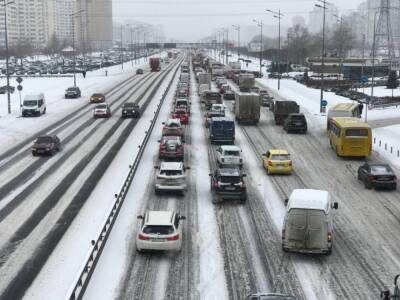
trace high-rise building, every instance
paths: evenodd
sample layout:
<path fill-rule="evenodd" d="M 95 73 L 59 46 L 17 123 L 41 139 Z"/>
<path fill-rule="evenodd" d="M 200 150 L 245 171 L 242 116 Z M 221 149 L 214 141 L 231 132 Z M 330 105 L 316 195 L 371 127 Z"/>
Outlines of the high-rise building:
<path fill-rule="evenodd" d="M 59 42 L 71 45 L 72 43 L 73 31 L 74 25 L 73 23 L 74 19 L 72 15 L 75 11 L 76 5 L 76 0 L 47 0 L 45 7 L 45 13 L 46 17 L 45 22 L 45 33 L 46 43 L 54 37 L 56 37 Z"/>
<path fill-rule="evenodd" d="M 77 6 L 76 11 L 81 13 L 76 18 L 76 24 L 77 42 L 80 47 L 86 49 L 98 49 L 107 48 L 112 46 L 113 34 L 112 11 L 112 0 L 77 0 Z"/>
<path fill-rule="evenodd" d="M 323 9 L 319 7 L 314 7 L 312 11 L 309 14 L 309 20 L 308 27 L 310 32 L 313 33 L 318 33 L 322 31 L 323 27 L 323 17 L 324 9 Z M 325 24 L 326 28 L 330 28 L 337 24 L 337 17 L 334 15 L 338 15 L 338 9 L 333 4 L 329 4 L 328 7 L 325 12 Z"/>
<path fill-rule="evenodd" d="M 17 45 L 19 36 L 18 37 L 17 16 L 17 7 L 15 3 L 16 2 L 12 2 L 6 6 L 7 28 L 7 33 L 9 46 Z M 3 12 L 4 7 L 1 7 L 0 18 L 0 48 L 3 49 L 5 48 L 5 29 L 4 10 Z"/>

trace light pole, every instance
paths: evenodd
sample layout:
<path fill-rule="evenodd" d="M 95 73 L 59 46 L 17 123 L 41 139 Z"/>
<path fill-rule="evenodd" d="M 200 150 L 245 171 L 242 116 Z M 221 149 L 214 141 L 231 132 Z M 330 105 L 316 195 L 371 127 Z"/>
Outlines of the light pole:
<path fill-rule="evenodd" d="M 321 105 L 323 104 L 324 80 L 324 76 L 325 56 L 325 24 L 326 16 L 327 4 L 330 4 L 325 0 L 317 0 L 323 4 L 324 5 L 315 4 L 315 6 L 320 8 L 323 9 L 323 30 L 322 34 L 323 34 L 322 40 L 321 59 L 321 75 L 320 104 L 320 113 L 323 113 L 325 109 L 325 106 Z"/>
<path fill-rule="evenodd" d="M 84 10 L 83 9 L 71 14 L 72 26 L 72 38 L 73 56 L 73 73 L 74 83 L 74 87 L 76 87 L 76 58 L 75 33 L 75 18 L 83 12 L 86 10 Z"/>
<path fill-rule="evenodd" d="M 7 6 L 11 4 L 13 4 L 16 2 L 12 1 L 6 2 L 6 0 L 2 0 L 4 1 L 3 7 L 4 5 L 4 17 L 5 33 L 5 37 L 6 57 L 6 69 L 7 89 L 7 98 L 8 110 L 8 114 L 11 114 L 11 108 L 10 89 L 10 85 L 9 66 L 9 56 L 8 41 L 7 22 Z"/>
<path fill-rule="evenodd" d="M 130 45 L 131 59 L 131 65 L 133 69 L 133 29 L 131 25 L 130 30 L 130 35 L 131 41 Z"/>
<path fill-rule="evenodd" d="M 124 63 L 123 50 L 123 31 L 124 27 L 122 23 L 121 26 L 121 38 L 120 51 L 121 67 L 122 72 L 124 68 L 123 67 Z"/>
<path fill-rule="evenodd" d="M 262 73 L 262 62 L 263 44 L 263 35 L 262 37 L 263 31 L 263 23 L 262 21 L 258 21 L 254 19 L 253 18 L 253 22 L 255 22 L 260 29 L 260 62 L 259 67 L 260 77 Z"/>
<path fill-rule="evenodd" d="M 375 60 L 376 36 L 376 17 L 379 12 L 380 11 L 376 11 L 374 15 L 373 37 L 372 54 L 372 72 L 371 85 L 372 83 L 371 90 L 371 101 L 373 101 L 374 91 L 374 85 L 375 67 Z M 368 103 L 366 103 L 366 112 L 368 109 Z M 365 122 L 367 122 L 367 114 L 365 117 Z"/>
<path fill-rule="evenodd" d="M 269 9 L 266 9 L 266 11 L 272 13 L 274 18 L 278 19 L 278 52 L 279 50 L 278 59 L 278 90 L 280 90 L 280 79 L 281 77 L 280 66 L 282 58 L 281 55 L 281 20 L 283 16 L 283 14 L 281 14 L 280 9 L 277 11 L 273 11 Z"/>
<path fill-rule="evenodd" d="M 238 58 L 238 62 L 240 58 L 240 26 L 238 25 L 232 25 L 232 26 L 236 31 L 237 29 L 238 35 L 237 51 Z"/>

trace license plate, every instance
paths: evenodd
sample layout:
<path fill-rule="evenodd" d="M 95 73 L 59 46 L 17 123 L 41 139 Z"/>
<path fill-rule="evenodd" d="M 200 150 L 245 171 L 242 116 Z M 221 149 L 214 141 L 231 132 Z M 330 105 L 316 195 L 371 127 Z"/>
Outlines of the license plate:
<path fill-rule="evenodd" d="M 235 188 L 233 187 L 227 187 L 224 189 L 229 190 L 235 190 Z"/>
<path fill-rule="evenodd" d="M 152 242 L 163 242 L 166 240 L 161 238 L 159 239 L 151 239 Z"/>
<path fill-rule="evenodd" d="M 285 167 L 285 165 L 283 164 L 277 164 L 276 167 L 281 168 Z"/>

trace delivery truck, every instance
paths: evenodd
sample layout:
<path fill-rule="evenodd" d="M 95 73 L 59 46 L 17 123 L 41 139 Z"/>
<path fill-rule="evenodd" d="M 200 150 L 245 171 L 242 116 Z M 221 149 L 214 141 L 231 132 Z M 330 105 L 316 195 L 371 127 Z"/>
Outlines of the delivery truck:
<path fill-rule="evenodd" d="M 238 78 L 238 82 L 239 88 L 241 92 L 250 92 L 251 88 L 254 87 L 255 83 L 255 79 L 254 74 L 246 73 L 242 74 L 240 74 Z"/>
<path fill-rule="evenodd" d="M 160 59 L 157 57 L 153 57 L 149 59 L 150 69 L 151 67 L 151 72 L 157 72 L 161 70 L 160 63 Z"/>
<path fill-rule="evenodd" d="M 239 92 L 235 94 L 235 116 L 236 120 L 240 123 L 253 124 L 257 124 L 260 119 L 260 98 L 259 94 L 253 93 L 247 93 Z"/>

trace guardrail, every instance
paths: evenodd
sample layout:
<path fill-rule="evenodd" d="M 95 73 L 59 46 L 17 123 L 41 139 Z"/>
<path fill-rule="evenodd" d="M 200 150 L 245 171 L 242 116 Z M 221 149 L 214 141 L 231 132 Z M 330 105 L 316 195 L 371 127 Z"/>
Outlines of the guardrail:
<path fill-rule="evenodd" d="M 382 103 L 376 102 L 378 103 L 370 103 L 369 105 L 370 109 L 379 108 L 383 108 L 395 106 L 400 106 L 400 102 L 396 102 Z"/>
<path fill-rule="evenodd" d="M 130 171 L 125 180 L 119 193 L 115 195 L 115 202 L 112 209 L 107 218 L 97 239 L 93 244 L 93 248 L 89 255 L 77 281 L 69 294 L 69 300 L 78 300 L 82 299 L 98 261 L 118 215 L 125 199 L 130 186 L 136 173 L 141 159 L 156 122 L 163 103 L 171 87 L 179 68 L 177 67 L 174 73 L 171 81 L 164 92 L 150 125 L 142 142 L 139 146 L 139 150 L 133 163 L 130 167 Z"/>

